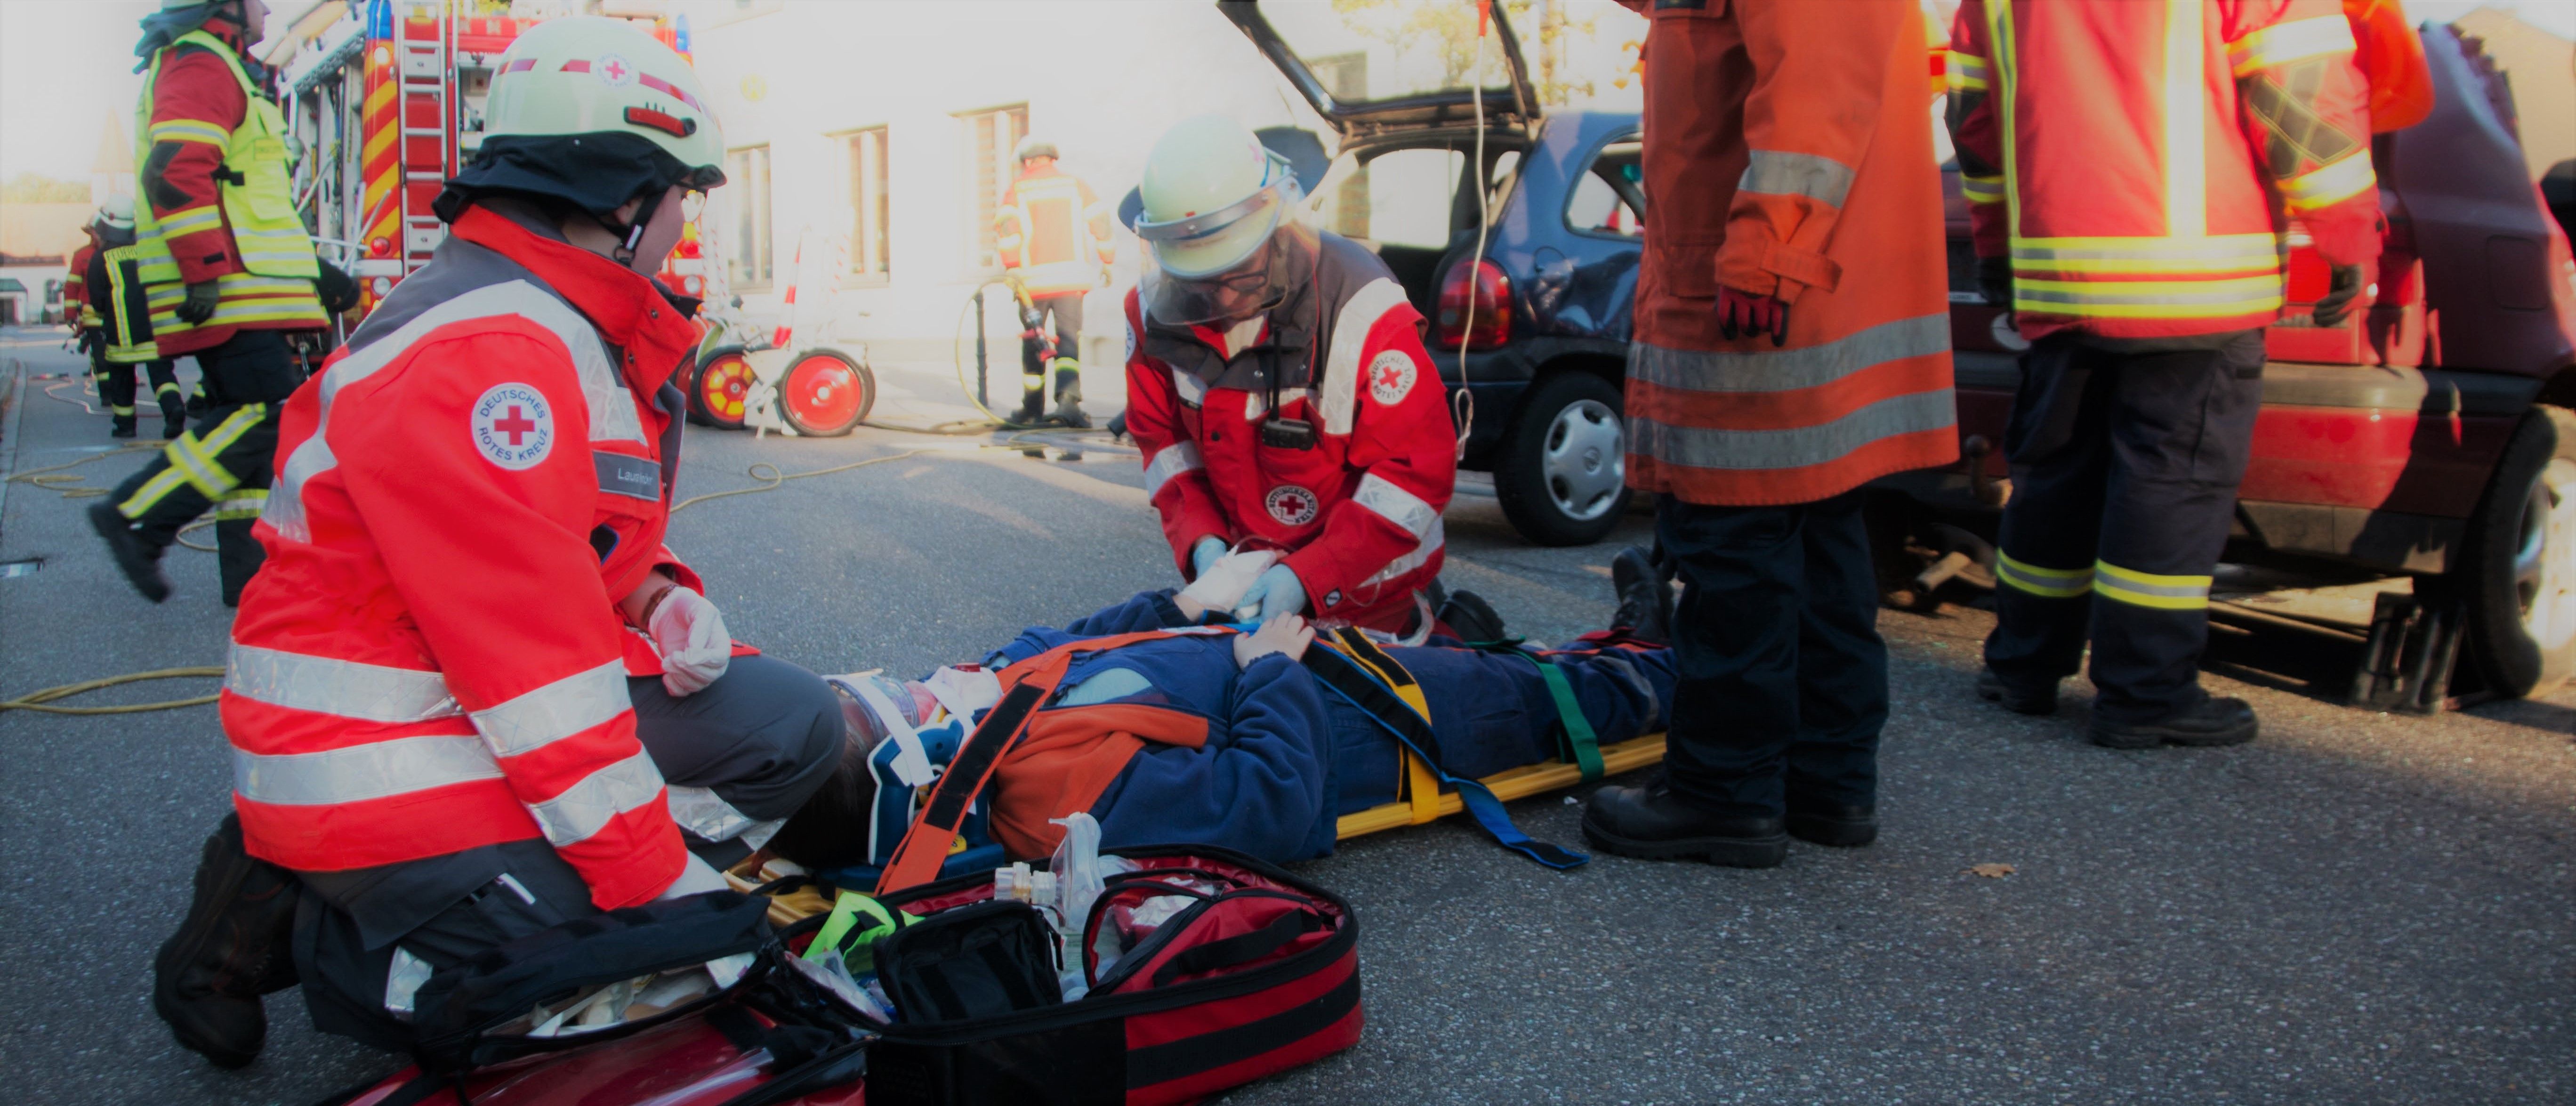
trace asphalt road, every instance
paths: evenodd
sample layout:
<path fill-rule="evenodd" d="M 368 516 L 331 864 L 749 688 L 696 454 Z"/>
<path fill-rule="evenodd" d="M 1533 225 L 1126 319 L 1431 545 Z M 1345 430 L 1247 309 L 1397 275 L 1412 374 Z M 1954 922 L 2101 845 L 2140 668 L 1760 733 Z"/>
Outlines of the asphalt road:
<path fill-rule="evenodd" d="M 1228 1102 L 2531 1102 L 2576 1100 L 2570 906 L 2576 906 L 2576 695 L 2424 720 L 2346 710 L 2253 671 L 2211 683 L 2258 704 L 2265 737 L 2243 749 L 2120 753 L 2081 742 L 2082 698 L 2056 720 L 2020 719 L 1976 702 L 1967 691 L 1986 615 L 1955 609 L 1937 618 L 1888 613 L 1896 709 L 1886 736 L 1882 842 L 1855 852 L 1798 847 L 1785 867 L 1760 873 L 1604 858 L 1574 873 L 1544 872 L 1449 824 L 1360 839 L 1304 873 L 1349 894 L 1361 910 L 1368 1030 L 1357 1050 L 1229 1096 Z M 1132 457 L 1096 448 L 1078 458 L 869 430 L 837 442 L 691 432 L 683 494 L 752 486 L 755 461 L 797 471 L 921 451 L 889 462 L 688 507 L 671 540 L 706 575 L 735 635 L 816 670 L 916 670 L 977 655 L 1029 622 L 1064 619 L 1172 578 Z M 230 770 L 212 709 L 96 718 L 0 712 L 0 1063 L 7 1100 L 46 1103 L 303 1103 L 395 1063 L 311 1030 L 294 993 L 273 996 L 268 1052 L 244 1072 L 218 1072 L 174 1045 L 148 1007 L 149 956 L 182 911 L 199 843 L 225 809 Z M 83 503 L 21 482 L 0 510 L 0 562 L 42 558 L 40 570 L 0 578 L 0 694 L 128 671 L 221 662 L 227 625 L 209 555 L 174 553 L 178 597 L 156 608 L 123 588 L 77 515 Z M 1490 499 L 1464 495 L 1448 513 L 1451 584 L 1485 594 L 1519 632 L 1558 641 L 1607 617 L 1609 545 L 1554 551 L 1520 545 Z M 78 397 L 78 382 L 31 380 L 1 453 L 18 471 L 78 459 L 107 444 L 105 418 L 42 393 Z M 0 331 L 0 355 L 41 374 L 73 371 L 54 330 Z M 1577 844 L 1577 806 L 1549 797 L 1514 806 L 1535 836 Z M 937 376 L 889 372 L 890 412 L 929 411 Z M 108 691 L 97 702 L 168 698 L 209 688 L 202 682 Z M 107 485 L 140 462 L 117 455 L 70 470 Z"/>

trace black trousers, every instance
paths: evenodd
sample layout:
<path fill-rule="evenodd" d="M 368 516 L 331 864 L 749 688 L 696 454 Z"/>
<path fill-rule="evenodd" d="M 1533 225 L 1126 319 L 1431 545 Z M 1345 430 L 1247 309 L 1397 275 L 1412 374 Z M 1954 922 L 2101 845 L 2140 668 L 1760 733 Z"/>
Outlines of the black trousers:
<path fill-rule="evenodd" d="M 283 399 L 294 389 L 295 366 L 281 332 L 244 330 L 222 345 L 196 354 L 210 400 L 192 426 L 113 491 L 118 508 L 144 540 L 160 549 L 173 543 L 180 529 L 212 509 L 215 514 L 224 603 L 236 604 L 242 589 L 264 561 L 264 552 L 250 532 L 264 504 L 271 479 Z"/>
<path fill-rule="evenodd" d="M 1876 752 L 1888 709 L 1886 648 L 1875 627 L 1879 600 L 1858 491 L 1815 503 L 1773 507 L 1715 507 L 1682 503 L 1667 494 L 1657 502 L 1658 539 L 1685 586 L 1673 631 L 1677 676 L 1665 765 L 1672 790 L 1712 812 L 1732 816 L 1779 817 L 1789 802 L 1844 805 L 1876 804 Z"/>
<path fill-rule="evenodd" d="M 165 423 L 176 424 L 185 420 L 184 399 L 176 379 L 174 363 L 167 360 L 154 360 L 139 364 L 108 361 L 103 351 L 94 349 L 91 356 L 95 380 L 102 400 L 109 408 L 116 425 L 122 429 L 130 429 L 135 425 L 139 367 L 152 386 L 153 395 Z"/>
<path fill-rule="evenodd" d="M 733 658 L 725 675 L 695 694 L 673 699 L 655 679 L 629 679 L 638 736 L 668 785 L 714 789 L 746 816 L 765 820 L 784 817 L 805 803 L 839 762 L 846 737 L 836 694 L 816 675 L 792 663 L 760 655 Z M 402 1051 L 411 1039 L 410 1026 L 387 1011 L 388 983 L 400 947 L 430 969 L 445 967 L 515 939 L 598 911 L 578 873 L 541 839 L 502 847 L 511 859 L 504 878 L 487 881 L 390 942 L 369 943 L 358 920 L 308 886 L 299 901 L 293 942 L 297 971 L 316 1028 Z M 725 859 L 693 839 L 692 844 L 721 865 Z M 406 864 L 390 869 L 398 880 Z"/>
<path fill-rule="evenodd" d="M 2044 339 L 2021 357 L 2023 376 L 2005 441 L 2014 487 L 2002 519 L 1995 628 L 1985 646 L 1985 662 L 2007 684 L 2034 691 L 2077 672 L 2089 637 L 2097 717 L 2124 722 L 2154 721 L 2203 701 L 2196 671 L 2206 644 L 2210 578 L 2226 541 L 2261 399 L 2262 332 L 2246 331 L 2202 349 L 2136 353 L 2090 348 L 2063 334 Z"/>
<path fill-rule="evenodd" d="M 1057 337 L 1056 358 L 1052 365 L 1055 377 L 1055 399 L 1060 404 L 1079 405 L 1079 342 L 1082 325 L 1084 295 L 1077 293 L 1034 299 L 1034 304 L 1041 317 L 1041 327 L 1050 324 Z M 1023 346 L 1023 404 L 1027 411 L 1039 411 L 1046 398 L 1046 376 L 1050 365 L 1040 363 L 1040 343 L 1032 339 Z"/>

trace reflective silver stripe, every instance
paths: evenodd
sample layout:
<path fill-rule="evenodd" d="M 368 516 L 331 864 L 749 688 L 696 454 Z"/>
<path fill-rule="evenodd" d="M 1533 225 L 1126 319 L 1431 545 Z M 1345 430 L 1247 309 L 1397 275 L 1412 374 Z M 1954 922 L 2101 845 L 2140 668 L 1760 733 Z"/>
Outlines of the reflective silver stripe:
<path fill-rule="evenodd" d="M 623 661 L 612 661 L 552 682 L 487 709 L 471 712 L 471 717 L 497 757 L 514 757 L 600 725 L 631 709 Z"/>
<path fill-rule="evenodd" d="M 1321 384 L 1314 401 L 1321 412 L 1324 432 L 1336 435 L 1349 435 L 1353 427 L 1359 389 L 1364 386 L 1362 362 L 1369 332 L 1386 312 L 1407 301 L 1403 288 L 1392 279 L 1380 277 L 1363 286 L 1346 301 L 1336 315 Z"/>
<path fill-rule="evenodd" d="M 1429 503 L 1374 473 L 1369 473 L 1363 477 L 1353 497 L 1354 502 L 1380 515 L 1419 539 L 1428 533 L 1441 516 Z"/>
<path fill-rule="evenodd" d="M 784 820 L 762 821 L 754 820 L 720 798 L 711 789 L 670 784 L 666 789 L 670 814 L 680 827 L 704 840 L 718 842 L 740 837 L 756 848 Z M 750 840 L 757 834 L 761 841 Z"/>
<path fill-rule="evenodd" d="M 1365 580 L 1361 586 L 1380 585 L 1419 568 L 1426 563 L 1432 555 L 1442 549 L 1445 543 L 1445 526 L 1436 517 L 1415 549 L 1391 561 L 1382 569 Z"/>
<path fill-rule="evenodd" d="M 320 410 L 314 430 L 277 468 L 274 494 L 261 517 L 282 536 L 293 541 L 311 541 L 301 493 L 305 483 L 338 464 L 328 442 L 331 406 L 340 391 L 375 374 L 439 328 L 473 319 L 518 316 L 553 332 L 570 353 L 587 400 L 591 441 L 645 441 L 634 404 L 595 330 L 583 318 L 549 294 L 526 281 L 511 281 L 479 288 L 432 307 L 381 339 L 346 355 L 324 372 L 317 391 Z"/>
<path fill-rule="evenodd" d="M 1193 442 L 1180 442 L 1157 452 L 1145 467 L 1145 479 L 1149 500 L 1172 478 L 1186 472 L 1202 469 L 1204 465 L 1203 458 Z"/>
<path fill-rule="evenodd" d="M 238 696 L 270 705 L 380 723 L 403 724 L 462 715 L 440 673 L 286 652 L 236 643 L 229 653 L 225 690 Z"/>
<path fill-rule="evenodd" d="M 1183 402 L 1192 406 L 1199 406 L 1203 403 L 1207 385 L 1193 374 L 1173 367 L 1169 371 L 1176 391 Z"/>
<path fill-rule="evenodd" d="M 1786 391 L 1827 385 L 1864 369 L 1899 359 L 1945 352 L 1951 348 L 1948 315 L 1931 314 L 1886 322 L 1819 345 L 1795 349 L 1743 352 L 1682 350 L 1634 342 L 1628 370 L 1633 378 L 1668 389 L 1716 393 L 1750 393 Z"/>
<path fill-rule="evenodd" d="M 656 800 L 663 791 L 663 780 L 647 752 L 639 750 L 630 757 L 598 769 L 551 800 L 527 806 L 551 845 L 560 848 L 575 844 L 597 833 L 619 814 L 642 807 Z"/>
<path fill-rule="evenodd" d="M 2016 302 L 2111 305 L 2229 305 L 2278 301 L 2283 283 L 2278 275 L 2204 282 L 2178 281 L 2016 282 L 2014 290 Z"/>
<path fill-rule="evenodd" d="M 1760 193 L 1806 196 L 1838 209 L 1842 205 L 1854 178 L 1853 168 L 1833 159 L 1813 154 L 1752 149 L 1748 165 L 1738 183 L 1738 190 Z"/>
<path fill-rule="evenodd" d="M 275 805 L 315 806 L 358 802 L 483 780 L 502 779 L 504 774 L 480 739 L 469 735 L 421 735 L 310 753 L 267 755 L 234 751 L 235 792 L 245 799 Z"/>
<path fill-rule="evenodd" d="M 1629 422 L 1633 453 L 1689 467 L 1729 470 L 1770 470 L 1799 468 L 1830 462 L 1877 441 L 1906 434 L 1946 428 L 1956 425 L 1952 392 L 1945 388 L 1892 397 L 1860 408 L 1836 420 L 1808 427 L 1767 430 L 1733 430 L 1669 425 L 1632 415 Z"/>
<path fill-rule="evenodd" d="M 661 466 L 653 460 L 609 451 L 593 451 L 594 461 L 601 493 L 630 497 L 658 503 L 661 495 Z"/>

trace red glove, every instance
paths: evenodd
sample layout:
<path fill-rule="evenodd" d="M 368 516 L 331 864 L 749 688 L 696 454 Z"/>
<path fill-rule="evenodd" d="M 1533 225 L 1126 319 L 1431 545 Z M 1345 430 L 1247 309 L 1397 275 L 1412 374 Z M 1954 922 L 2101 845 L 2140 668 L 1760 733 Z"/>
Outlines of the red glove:
<path fill-rule="evenodd" d="M 1731 340 L 1740 337 L 1752 337 L 1768 331 L 1775 347 L 1784 345 L 1789 306 L 1774 297 L 1752 295 L 1730 287 L 1720 286 L 1717 303 L 1721 335 Z"/>

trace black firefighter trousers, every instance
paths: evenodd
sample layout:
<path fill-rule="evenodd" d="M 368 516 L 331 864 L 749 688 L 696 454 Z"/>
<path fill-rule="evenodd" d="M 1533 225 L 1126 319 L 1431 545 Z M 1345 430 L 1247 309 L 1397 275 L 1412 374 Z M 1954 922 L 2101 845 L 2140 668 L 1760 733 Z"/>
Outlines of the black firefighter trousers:
<path fill-rule="evenodd" d="M 264 552 L 250 530 L 266 503 L 284 398 L 295 389 L 297 369 L 280 330 L 241 330 L 221 345 L 195 354 L 210 401 L 193 425 L 111 493 L 119 511 L 146 543 L 165 550 L 183 527 L 213 509 L 224 602 L 232 606 L 264 560 Z"/>
<path fill-rule="evenodd" d="M 93 349 L 91 356 L 95 382 L 102 401 L 108 405 L 116 430 L 130 432 L 135 428 L 139 368 L 150 385 L 166 426 L 177 426 L 185 421 L 184 401 L 172 361 L 158 359 L 140 363 L 110 361 L 102 349 Z"/>
<path fill-rule="evenodd" d="M 2213 337 L 2210 348 L 2152 352 L 2118 352 L 2085 346 L 2072 334 L 2049 335 L 2021 357 L 2022 379 L 2005 439 L 2013 486 L 2001 525 L 1995 628 L 1985 645 L 1985 662 L 2009 687 L 2041 692 L 2078 671 L 2089 636 L 2097 718 L 2126 723 L 2155 721 L 2196 706 L 2206 698 L 2198 683 L 2212 576 L 2230 528 L 2236 493 L 2249 461 L 2265 357 L 2261 330 Z"/>
<path fill-rule="evenodd" d="M 1658 540 L 1685 585 L 1673 627 L 1677 681 L 1665 763 L 1668 786 L 1695 805 L 1720 816 L 1780 818 L 1788 805 L 1875 806 L 1878 743 L 1888 712 L 1887 650 L 1875 627 L 1879 598 L 1858 490 L 1815 503 L 1767 507 L 1718 507 L 1684 503 L 1666 494 L 1657 503 Z"/>

